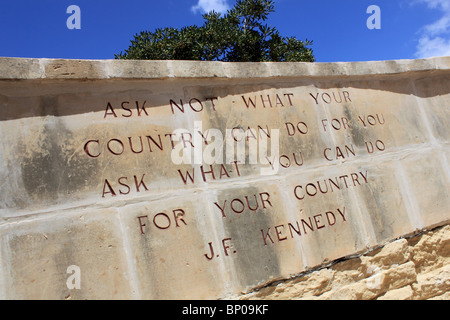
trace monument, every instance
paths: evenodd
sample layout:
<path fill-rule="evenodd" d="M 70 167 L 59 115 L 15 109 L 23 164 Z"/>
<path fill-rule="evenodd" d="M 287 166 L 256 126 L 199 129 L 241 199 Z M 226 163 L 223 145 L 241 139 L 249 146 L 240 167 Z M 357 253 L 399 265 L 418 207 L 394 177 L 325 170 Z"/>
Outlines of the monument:
<path fill-rule="evenodd" d="M 0 186 L 0 299 L 216 299 L 236 297 L 277 280 L 287 279 L 335 260 L 360 253 L 398 238 L 448 223 L 450 216 L 449 183 L 450 57 L 432 59 L 341 63 L 237 63 L 170 61 L 108 61 L 0 58 Z"/>

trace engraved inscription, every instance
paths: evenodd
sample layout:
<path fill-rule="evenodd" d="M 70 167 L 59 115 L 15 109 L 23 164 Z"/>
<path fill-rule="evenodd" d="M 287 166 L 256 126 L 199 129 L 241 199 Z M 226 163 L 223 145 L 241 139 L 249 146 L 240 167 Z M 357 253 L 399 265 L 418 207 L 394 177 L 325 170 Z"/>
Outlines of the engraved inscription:
<path fill-rule="evenodd" d="M 196 123 L 193 130 L 177 130 L 137 135 L 112 136 L 108 138 L 91 138 L 85 141 L 82 150 L 91 161 L 136 155 L 142 155 L 143 159 L 155 152 L 164 154 L 174 151 L 194 151 L 206 147 L 212 149 L 214 143 L 220 143 L 214 152 L 219 154 L 224 147 L 224 139 L 217 141 L 217 134 L 226 131 L 236 148 L 252 148 L 250 142 L 273 138 L 274 129 L 280 130 L 282 139 L 310 139 L 311 135 L 328 134 L 347 136 L 352 130 L 375 129 L 386 126 L 386 117 L 382 112 L 362 114 L 351 117 L 347 115 L 319 118 L 315 124 L 310 118 L 281 118 L 276 127 L 268 122 L 249 125 L 245 121 L 230 128 L 204 128 Z M 321 106 L 330 108 L 340 105 L 348 106 L 357 103 L 349 90 L 338 89 L 305 93 L 304 100 L 298 100 L 297 95 L 291 92 L 278 92 L 239 95 L 231 107 L 224 104 L 225 98 L 216 96 L 201 97 L 195 96 L 169 99 L 167 107 L 172 115 L 198 114 L 207 110 L 220 113 L 227 108 L 239 108 L 240 112 L 253 114 L 259 110 L 267 110 L 275 114 L 279 111 Z M 264 247 L 336 228 L 350 220 L 349 207 L 342 206 L 334 209 L 306 214 L 302 209 L 298 220 L 285 222 L 248 230 L 249 236 L 259 240 Z M 370 183 L 369 171 L 361 170 L 297 182 L 287 195 L 300 204 L 318 199 L 322 196 L 343 193 L 348 189 L 359 188 Z M 211 202 L 212 210 L 227 223 L 240 224 L 234 217 L 251 216 L 257 220 L 264 215 L 273 215 L 273 210 L 283 204 L 273 198 L 269 191 L 260 190 L 259 192 L 237 194 Z M 225 183 L 231 179 L 242 179 L 247 169 L 245 161 L 234 160 L 227 163 L 200 163 L 189 168 L 177 168 L 175 164 L 173 169 L 181 187 L 214 182 Z M 327 163 L 338 163 L 385 151 L 387 146 L 383 139 L 374 139 L 364 139 L 364 149 L 358 148 L 351 142 L 334 145 L 323 145 L 316 157 Z M 152 181 L 148 178 L 149 172 L 132 175 L 111 175 L 103 180 L 101 194 L 102 199 L 152 192 Z M 189 226 L 186 220 L 186 209 L 178 208 L 137 216 L 138 231 L 144 236 L 151 228 L 158 230 L 173 230 Z M 151 100 L 137 100 L 105 103 L 104 119 L 151 118 Z M 301 170 L 308 162 L 308 155 L 296 146 L 285 148 L 278 154 L 266 155 L 263 160 L 275 173 L 285 170 Z M 219 241 L 215 240 L 205 244 L 205 252 L 201 254 L 208 261 L 221 257 L 240 256 L 233 245 L 238 239 L 227 237 Z M 303 105 L 297 101 L 309 101 L 310 105 Z"/>

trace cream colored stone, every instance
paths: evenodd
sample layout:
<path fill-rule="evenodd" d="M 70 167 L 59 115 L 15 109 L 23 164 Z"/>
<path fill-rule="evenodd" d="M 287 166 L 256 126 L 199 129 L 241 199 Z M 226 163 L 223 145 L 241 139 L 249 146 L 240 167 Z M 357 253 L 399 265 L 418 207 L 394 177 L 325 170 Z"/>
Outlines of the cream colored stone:
<path fill-rule="evenodd" d="M 120 208 L 120 213 L 129 245 L 130 255 L 132 259 L 132 270 L 136 275 L 141 299 L 206 299 L 212 296 L 219 297 L 228 291 L 227 284 L 232 282 L 232 270 L 229 265 L 236 257 L 235 241 L 231 240 L 221 241 L 231 237 L 227 234 L 220 237 L 215 234 L 210 217 L 212 213 L 200 195 L 178 198 L 176 202 L 172 199 L 131 204 Z M 215 254 L 211 253 L 210 242 Z"/>
<path fill-rule="evenodd" d="M 389 266 L 402 264 L 406 262 L 410 257 L 410 250 L 406 239 L 400 239 L 386 245 L 377 253 L 372 257 L 364 257 L 364 264 L 368 268 L 375 269 L 376 267 L 381 268 L 384 266 Z"/>
<path fill-rule="evenodd" d="M 321 299 L 330 300 L 367 300 L 374 299 L 377 295 L 372 291 L 367 289 L 367 285 L 363 282 L 358 282 L 345 286 L 335 291 L 330 292 L 325 294 Z"/>
<path fill-rule="evenodd" d="M 331 289 L 334 279 L 334 272 L 328 269 L 323 269 L 313 273 L 305 280 L 300 282 L 294 283 L 296 293 L 293 297 L 306 298 L 310 298 L 322 295 L 323 294 Z M 288 299 L 288 296 L 284 297 Z"/>
<path fill-rule="evenodd" d="M 439 269 L 420 275 L 417 280 L 417 284 L 413 285 L 414 292 L 417 299 L 428 299 L 433 297 L 442 295 L 449 291 L 450 287 L 450 266 L 447 265 Z"/>
<path fill-rule="evenodd" d="M 377 300 L 410 300 L 413 296 L 413 291 L 410 285 L 404 287 L 390 291 L 389 291 L 384 295 L 378 298 Z"/>
<path fill-rule="evenodd" d="M 411 211 L 411 220 L 419 222 L 419 230 L 426 226 L 430 227 L 445 221 L 449 211 L 450 201 L 448 194 L 449 189 L 448 182 L 449 181 L 444 169 L 446 165 L 443 161 L 442 155 L 440 150 L 432 149 L 425 153 L 419 153 L 403 158 L 401 164 L 406 176 L 405 183 L 409 189 L 411 203 L 413 207 Z M 442 172 L 442 175 L 434 174 L 434 172 Z"/>
<path fill-rule="evenodd" d="M 427 300 L 444 300 L 448 301 L 450 298 L 450 292 L 447 292 L 441 295 L 430 298 Z"/>
<path fill-rule="evenodd" d="M 411 251 L 411 260 L 415 263 L 417 270 L 421 273 L 427 273 L 433 270 L 441 267 L 448 263 L 449 256 L 449 250 L 450 228 L 446 226 L 436 233 L 426 233 L 415 239 L 410 240 L 414 245 Z"/>
<path fill-rule="evenodd" d="M 334 279 L 334 272 L 328 269 L 322 269 L 300 278 L 289 281 L 286 285 L 282 284 L 278 285 L 275 294 L 270 295 L 271 299 L 273 297 L 280 300 L 295 299 L 314 299 L 314 297 L 320 296 L 331 289 L 332 284 Z M 268 298 L 264 294 L 264 299 Z"/>
<path fill-rule="evenodd" d="M 89 291 L 70 294 L 70 298 L 206 299 L 231 297 L 263 287 L 251 297 L 289 298 L 373 299 L 390 294 L 407 297 L 410 284 L 416 296 L 443 296 L 443 288 L 432 288 L 431 278 L 419 278 L 420 274 L 441 270 L 448 262 L 448 230 L 444 227 L 438 235 L 425 235 L 419 240 L 393 240 L 450 222 L 448 125 L 450 118 L 445 106 L 450 98 L 448 82 L 449 58 L 349 63 L 234 63 L 183 61 L 113 61 L 0 58 L 0 182 L 0 226 L 2 230 L 2 295 L 6 297 L 67 298 L 69 293 L 60 288 L 61 270 L 73 255 L 79 261 L 82 270 L 88 268 L 87 259 L 106 273 L 94 272 L 87 278 Z M 384 247 L 360 258 L 327 268 L 335 260 L 362 253 L 379 246 Z M 56 279 L 41 272 L 47 262 Z M 73 218 L 86 210 L 85 225 Z M 102 277 L 113 282 L 94 288 Z M 245 149 L 239 158 L 236 154 L 241 140 Z M 270 283 L 295 278 L 274 288 Z M 61 243 L 75 243 L 72 252 Z M 109 239 L 114 250 L 103 250 Z M 79 253 L 91 246 L 90 253 Z M 446 272 L 438 275 L 445 282 Z M 230 143 L 221 144 L 220 136 Z M 65 228 L 77 230 L 66 234 Z M 46 290 L 36 289 L 45 284 Z"/>
<path fill-rule="evenodd" d="M 91 299 L 133 299 L 136 293 L 133 288 L 132 278 L 128 270 L 129 266 L 126 259 L 126 249 L 123 244 L 120 225 L 117 214 L 114 209 L 80 209 L 72 212 L 60 211 L 58 215 L 54 214 L 26 220 L 19 223 L 11 223 L 0 226 L 1 240 L 1 260 L 2 274 L 0 295 L 5 299 Z M 75 276 L 75 269 L 68 269 L 72 266 L 78 267 L 79 282 L 70 276 Z M 69 287 L 67 282 L 71 284 L 80 283 L 79 288 Z"/>
<path fill-rule="evenodd" d="M 343 287 L 331 293 L 327 297 L 328 299 L 337 300 L 369 300 L 374 299 L 388 291 L 400 288 L 415 282 L 416 276 L 413 262 L 394 267 L 388 270 L 381 271 L 377 271 L 371 276 L 363 280 Z"/>
<path fill-rule="evenodd" d="M 386 278 L 387 278 L 383 284 L 385 285 L 386 291 L 400 288 L 407 285 L 414 283 L 416 280 L 417 275 L 415 270 L 415 266 L 413 262 L 408 262 L 406 263 L 392 268 L 387 271 L 384 271 Z"/>
<path fill-rule="evenodd" d="M 35 59 L 25 59 L 27 58 L 20 59 L 0 57 L 0 79 L 38 79 L 44 77 L 40 62 L 43 60 Z"/>
<path fill-rule="evenodd" d="M 101 66 L 104 64 L 93 61 L 87 60 L 67 60 L 51 59 L 41 60 L 44 66 L 46 78 L 51 79 L 70 79 L 77 78 L 81 79 L 98 78 L 102 78 L 106 76 L 106 74 Z"/>
<path fill-rule="evenodd" d="M 410 258 L 428 251 L 437 252 L 425 244 L 436 246 L 440 252 L 446 252 L 439 249 L 446 247 L 436 243 L 447 241 L 449 237 L 449 225 L 442 227 L 408 239 L 401 239 L 393 242 L 355 258 L 336 263 L 330 268 L 325 268 L 291 280 L 287 280 L 242 297 L 244 299 L 298 299 L 315 300 L 332 299 L 336 300 L 341 299 L 347 300 L 352 299 L 365 300 L 369 299 L 390 300 L 415 300 L 422 299 L 445 300 L 448 295 L 446 268 L 441 262 L 448 257 L 444 255 L 437 259 L 429 259 L 427 269 L 421 267 L 422 260 L 404 261 L 406 252 Z M 309 290 L 314 290 L 314 286 L 306 286 L 310 284 L 322 284 L 326 284 L 317 296 L 312 296 Z M 395 261 L 401 263 L 396 265 Z"/>

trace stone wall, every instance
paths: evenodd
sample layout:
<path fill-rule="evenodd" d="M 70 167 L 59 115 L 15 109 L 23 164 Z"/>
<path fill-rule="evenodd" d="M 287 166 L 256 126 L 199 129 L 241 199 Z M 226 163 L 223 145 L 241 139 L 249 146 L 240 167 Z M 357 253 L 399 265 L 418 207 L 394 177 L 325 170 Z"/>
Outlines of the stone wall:
<path fill-rule="evenodd" d="M 239 297 L 239 299 L 248 300 L 264 299 L 269 300 L 375 300 L 421 300 L 425 299 L 442 300 L 450 300 L 450 226 L 446 225 L 411 237 L 395 240 L 382 247 L 358 256 L 335 262 L 330 266 L 321 268 L 288 280 L 278 282 Z"/>
<path fill-rule="evenodd" d="M 394 296 L 425 298 L 441 294 L 440 284 L 431 289 L 430 282 L 448 283 L 446 265 L 432 270 L 433 251 L 425 251 L 427 235 L 422 235 L 423 241 L 395 240 L 448 224 L 450 220 L 450 108 L 450 57 L 432 59 L 344 63 L 235 63 L 171 61 L 97 61 L 0 58 L 0 299 L 217 299 L 239 297 L 241 293 L 268 294 L 272 286 L 255 293 L 255 288 L 293 277 L 291 289 L 328 298 L 351 297 L 362 299 Z M 382 250 L 323 269 L 331 263 L 393 242 Z M 435 249 L 441 262 L 447 257 L 446 239 Z M 316 284 L 315 289 L 303 291 L 300 287 Z M 297 277 L 310 269 L 320 271 Z"/>

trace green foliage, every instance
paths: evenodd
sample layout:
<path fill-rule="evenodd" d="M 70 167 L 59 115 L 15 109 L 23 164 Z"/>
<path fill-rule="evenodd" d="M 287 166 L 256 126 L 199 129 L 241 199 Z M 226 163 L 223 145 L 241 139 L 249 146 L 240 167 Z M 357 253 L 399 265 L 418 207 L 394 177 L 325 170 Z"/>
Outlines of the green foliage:
<path fill-rule="evenodd" d="M 274 0 L 238 0 L 233 8 L 223 15 L 213 11 L 203 15 L 204 21 L 203 27 L 191 26 L 185 27 L 180 30 L 173 28 L 166 28 L 158 29 L 153 32 L 145 31 L 135 35 L 130 47 L 124 53 L 116 54 L 115 59 L 169 60 L 195 60 L 241 62 L 292 61 L 315 61 L 312 49 L 307 47 L 311 45 L 312 41 L 301 41 L 293 37 L 282 37 L 276 29 L 264 23 L 270 13 L 274 11 Z"/>

